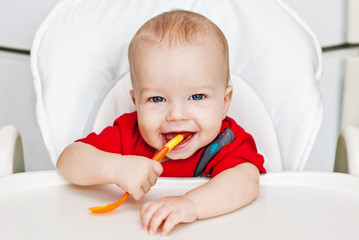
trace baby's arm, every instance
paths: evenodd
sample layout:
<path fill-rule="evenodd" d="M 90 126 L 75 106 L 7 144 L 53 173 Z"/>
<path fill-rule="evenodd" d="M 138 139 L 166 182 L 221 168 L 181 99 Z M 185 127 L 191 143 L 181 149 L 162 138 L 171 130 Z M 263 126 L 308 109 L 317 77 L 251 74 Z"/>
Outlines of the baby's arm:
<path fill-rule="evenodd" d="M 166 235 L 172 230 L 174 226 L 181 222 L 192 222 L 198 219 L 203 219 L 225 214 L 240 208 L 250 203 L 256 199 L 259 193 L 259 172 L 256 166 L 250 163 L 244 163 L 232 168 L 228 169 L 219 174 L 205 184 L 188 192 L 185 195 L 173 197 L 166 197 L 153 202 L 145 203 L 140 212 L 143 228 L 147 230 L 152 234 L 156 232 L 161 223 L 164 222 L 161 234 Z"/>
<path fill-rule="evenodd" d="M 102 151 L 88 144 L 80 142 L 77 142 L 70 145 L 63 151 L 58 160 L 57 165 L 58 170 L 66 179 L 75 184 L 80 185 L 91 185 L 112 183 L 117 185 L 125 191 L 129 192 L 137 200 L 141 199 L 150 189 L 156 182 L 163 170 L 161 164 L 145 157 L 128 155 L 125 156 L 118 154 Z"/>

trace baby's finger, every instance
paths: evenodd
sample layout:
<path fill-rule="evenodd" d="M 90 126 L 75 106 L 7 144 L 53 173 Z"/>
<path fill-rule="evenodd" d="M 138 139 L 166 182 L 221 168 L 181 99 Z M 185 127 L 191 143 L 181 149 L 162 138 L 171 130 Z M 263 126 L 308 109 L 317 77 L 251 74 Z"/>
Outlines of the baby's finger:
<path fill-rule="evenodd" d="M 130 190 L 129 192 L 133 197 L 135 200 L 139 200 L 143 198 L 145 193 L 143 189 L 141 188 L 143 187 L 140 187 L 138 188 L 132 192 Z"/>
<path fill-rule="evenodd" d="M 146 209 L 155 201 L 147 201 L 149 202 L 145 202 L 142 206 L 140 212 L 140 216 L 142 216 L 142 214 L 145 210 L 146 212 Z"/>
<path fill-rule="evenodd" d="M 149 225 L 152 217 L 155 212 L 156 212 L 159 207 L 160 206 L 153 201 L 149 201 L 149 202 L 144 203 L 140 211 L 140 217 L 142 224 L 143 229 L 144 229 L 147 231 L 149 229 Z"/>
<path fill-rule="evenodd" d="M 148 232 L 152 235 L 156 233 L 159 227 L 162 223 L 168 216 L 171 213 L 165 208 L 160 208 L 155 212 L 150 221 L 149 228 Z"/>
<path fill-rule="evenodd" d="M 180 222 L 178 218 L 176 218 L 176 217 L 173 213 L 169 215 L 165 221 L 163 226 L 161 234 L 164 236 L 168 235 L 175 226 Z"/>
<path fill-rule="evenodd" d="M 163 171 L 163 167 L 162 167 L 161 163 L 154 161 L 154 170 L 158 177 L 159 176 L 161 175 Z"/>
<path fill-rule="evenodd" d="M 146 193 L 150 190 L 152 186 L 150 182 L 151 181 L 147 181 L 142 184 L 142 189 L 144 193 Z"/>
<path fill-rule="evenodd" d="M 156 184 L 158 177 L 156 174 L 152 174 L 149 178 L 149 181 L 151 185 L 152 186 Z"/>

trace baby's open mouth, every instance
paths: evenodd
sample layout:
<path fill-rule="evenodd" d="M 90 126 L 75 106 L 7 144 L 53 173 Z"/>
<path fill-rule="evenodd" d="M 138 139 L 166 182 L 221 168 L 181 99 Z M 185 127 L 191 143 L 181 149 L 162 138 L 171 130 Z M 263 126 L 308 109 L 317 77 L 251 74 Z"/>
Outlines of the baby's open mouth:
<path fill-rule="evenodd" d="M 184 139 L 178 144 L 181 145 L 182 145 L 187 142 L 193 137 L 194 133 L 190 132 L 170 132 L 168 133 L 164 133 L 162 134 L 163 138 L 165 144 L 173 138 L 179 134 L 183 134 L 186 135 Z"/>

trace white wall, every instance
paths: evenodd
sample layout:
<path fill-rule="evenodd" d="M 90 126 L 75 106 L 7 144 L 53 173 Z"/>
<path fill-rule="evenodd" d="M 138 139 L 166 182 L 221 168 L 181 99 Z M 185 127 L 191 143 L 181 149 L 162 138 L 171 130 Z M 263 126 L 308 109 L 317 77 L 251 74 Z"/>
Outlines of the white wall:
<path fill-rule="evenodd" d="M 322 46 L 330 46 L 338 44 L 346 43 L 346 39 L 347 11 L 347 0 L 281 0 L 289 6 L 295 10 L 299 15 L 311 28 L 318 38 Z"/>
<path fill-rule="evenodd" d="M 23 49 L 30 49 L 34 35 L 39 26 L 51 10 L 59 0 L 0 0 L 0 46 L 8 46 L 15 47 Z"/>
<path fill-rule="evenodd" d="M 16 55 L 12 55 L 0 53 L 0 126 L 11 124 L 15 126 L 20 132 L 23 142 L 25 162 L 25 167 L 27 171 L 48 169 L 52 169 L 52 165 L 50 161 L 41 136 L 35 117 L 35 99 L 29 63 L 29 58 Z"/>
<path fill-rule="evenodd" d="M 27 171 L 50 169 L 54 169 L 46 150 L 35 117 L 35 98 L 29 61 L 29 57 L 27 56 L 6 53 L 0 51 L 0 126 L 8 124 L 14 125 L 19 129 L 23 142 L 25 162 L 25 167 Z M 24 49 L 30 50 L 35 32 L 58 0 L 14 0 L 8 1 L 4 0 L 0 0 L 0 46 Z"/>

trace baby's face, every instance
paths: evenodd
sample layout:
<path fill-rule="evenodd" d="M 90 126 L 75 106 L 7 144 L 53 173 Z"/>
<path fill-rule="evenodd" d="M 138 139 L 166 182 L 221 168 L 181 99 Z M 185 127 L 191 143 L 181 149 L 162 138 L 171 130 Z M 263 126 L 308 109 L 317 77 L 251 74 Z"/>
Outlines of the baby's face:
<path fill-rule="evenodd" d="M 199 149 L 207 145 L 218 135 L 222 121 L 226 115 L 232 94 L 232 88 L 226 85 L 226 76 L 224 68 L 223 58 L 215 48 L 214 44 L 210 43 L 202 46 L 189 46 L 168 48 L 167 46 L 150 46 L 137 48 L 131 63 L 131 73 L 133 84 L 133 90 L 131 94 L 137 107 L 139 128 L 142 136 L 149 145 L 159 150 L 167 142 L 179 132 L 190 132 L 190 135 L 166 156 L 171 159 L 183 159 L 189 157 Z"/>

